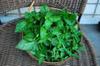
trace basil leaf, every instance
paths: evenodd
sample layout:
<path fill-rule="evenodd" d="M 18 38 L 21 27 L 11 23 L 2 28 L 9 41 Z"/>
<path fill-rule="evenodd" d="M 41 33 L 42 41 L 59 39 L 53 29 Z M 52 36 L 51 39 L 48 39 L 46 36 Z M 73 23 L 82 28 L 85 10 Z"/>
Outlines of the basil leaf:
<path fill-rule="evenodd" d="M 17 23 L 16 27 L 15 32 L 24 32 L 26 28 L 26 24 L 27 25 L 25 21 L 23 20 L 21 20 L 21 21 Z"/>
<path fill-rule="evenodd" d="M 42 42 L 46 41 L 47 39 L 47 32 L 45 28 L 43 27 L 41 27 L 40 32 L 40 38 Z"/>
<path fill-rule="evenodd" d="M 29 12 L 25 12 L 24 17 L 26 18 L 24 19 L 29 19 L 33 17 L 33 15 Z M 33 12 L 32 11 L 32 13 L 33 13 Z"/>
<path fill-rule="evenodd" d="M 52 23 L 50 20 L 46 20 L 44 24 L 45 28 L 48 29 L 51 27 Z"/>
<path fill-rule="evenodd" d="M 45 13 L 49 11 L 49 9 L 47 5 L 46 4 L 42 4 L 42 6 L 40 6 L 40 11 L 41 13 Z"/>
<path fill-rule="evenodd" d="M 25 40 L 29 41 L 33 41 L 34 39 L 34 34 L 29 32 L 30 33 L 26 33 L 23 37 Z"/>
<path fill-rule="evenodd" d="M 19 44 L 15 47 L 22 50 L 24 50 L 29 51 L 33 49 L 34 47 L 35 42 L 34 41 L 30 42 L 27 41 L 23 39 L 18 43 Z"/>

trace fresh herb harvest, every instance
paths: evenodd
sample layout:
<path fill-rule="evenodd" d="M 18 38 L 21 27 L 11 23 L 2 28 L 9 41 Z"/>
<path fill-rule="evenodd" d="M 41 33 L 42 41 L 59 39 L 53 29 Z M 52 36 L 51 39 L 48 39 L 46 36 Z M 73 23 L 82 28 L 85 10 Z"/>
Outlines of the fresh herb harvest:
<path fill-rule="evenodd" d="M 43 61 L 52 62 L 57 62 L 65 60 L 70 57 L 77 57 L 79 56 L 75 53 L 80 50 L 79 49 L 81 46 L 80 41 L 81 43 L 81 38 L 82 34 L 79 30 L 78 27 L 79 29 L 77 22 L 77 15 L 76 13 L 72 13 L 67 11 L 63 9 L 58 10 L 54 10 L 50 9 L 47 5 L 41 5 L 40 7 L 40 11 L 38 12 L 36 12 L 36 10 L 31 11 L 33 12 L 26 12 L 24 15 L 24 19 L 20 20 L 17 24 L 16 27 L 15 32 L 19 32 L 23 33 L 23 37 L 16 47 L 17 48 L 21 50 L 23 50 L 30 53 L 35 57 L 37 58 L 39 63 L 41 64 Z"/>

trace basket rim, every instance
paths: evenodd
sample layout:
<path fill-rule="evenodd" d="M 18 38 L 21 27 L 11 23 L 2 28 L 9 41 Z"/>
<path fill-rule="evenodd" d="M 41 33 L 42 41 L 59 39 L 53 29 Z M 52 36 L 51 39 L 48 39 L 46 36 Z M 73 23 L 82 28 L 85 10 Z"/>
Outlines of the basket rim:
<path fill-rule="evenodd" d="M 44 61 L 42 62 L 46 64 L 52 64 L 50 65 L 57 64 L 63 64 L 63 63 L 68 61 L 69 60 L 73 59 L 73 57 L 70 57 L 66 59 L 61 61 L 56 62 Z M 37 61 L 38 59 L 29 52 L 27 52 L 29 56 Z"/>

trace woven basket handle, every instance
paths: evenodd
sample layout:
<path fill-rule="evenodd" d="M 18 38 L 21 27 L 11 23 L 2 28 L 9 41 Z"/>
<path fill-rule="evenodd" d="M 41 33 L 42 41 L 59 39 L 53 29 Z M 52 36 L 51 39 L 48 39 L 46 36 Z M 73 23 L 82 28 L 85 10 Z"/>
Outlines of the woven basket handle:
<path fill-rule="evenodd" d="M 33 11 L 32 10 L 33 4 L 34 6 L 35 1 L 33 0 L 31 4 L 28 9 L 29 12 Z"/>

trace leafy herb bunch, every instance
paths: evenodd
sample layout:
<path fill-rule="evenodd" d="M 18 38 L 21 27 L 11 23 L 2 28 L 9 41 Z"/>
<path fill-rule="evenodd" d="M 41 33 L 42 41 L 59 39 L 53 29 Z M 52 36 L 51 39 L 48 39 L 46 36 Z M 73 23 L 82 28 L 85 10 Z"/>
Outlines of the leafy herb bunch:
<path fill-rule="evenodd" d="M 43 61 L 54 62 L 62 61 L 70 57 L 78 57 L 75 53 L 78 51 L 81 46 L 80 41 L 81 43 L 81 35 L 82 35 L 78 28 L 78 25 L 76 21 L 77 15 L 74 13 L 69 12 L 63 9 L 58 10 L 54 10 L 50 9 L 47 5 L 41 5 L 40 7 L 40 11 L 38 12 L 35 10 L 34 10 L 31 12 L 26 12 L 24 16 L 24 19 L 21 20 L 17 23 L 15 32 L 19 32 L 23 33 L 23 37 L 19 43 L 16 47 L 17 48 L 25 51 L 32 54 L 33 56 L 37 58 L 39 63 L 42 63 Z"/>

